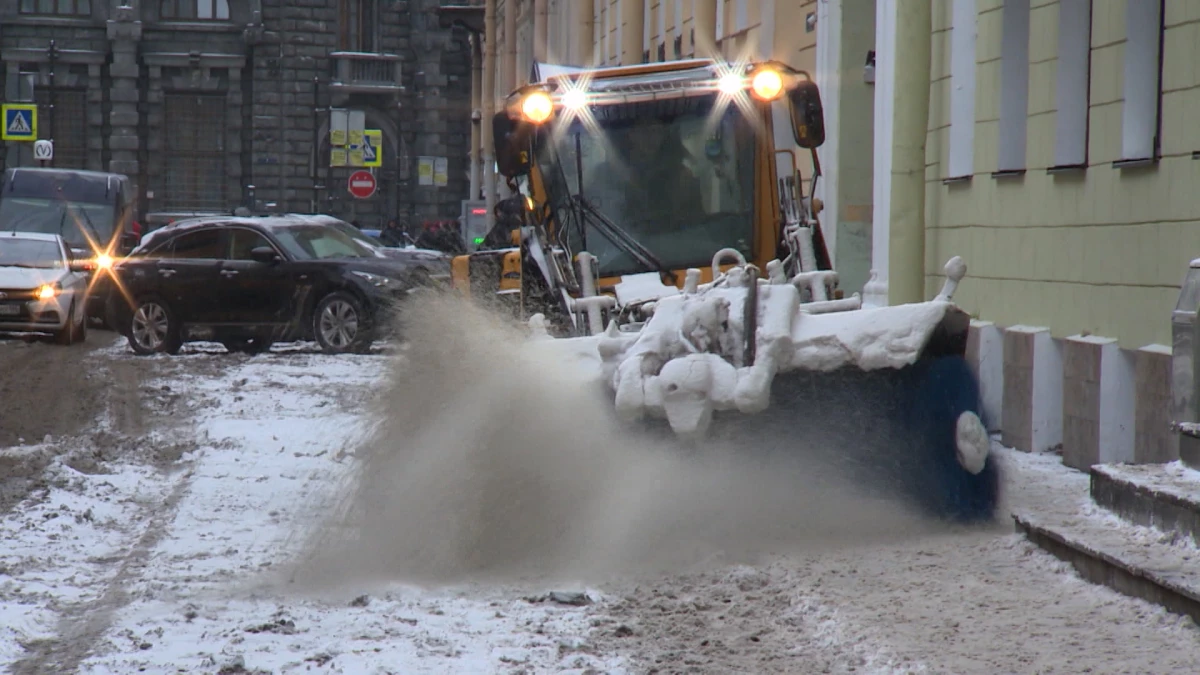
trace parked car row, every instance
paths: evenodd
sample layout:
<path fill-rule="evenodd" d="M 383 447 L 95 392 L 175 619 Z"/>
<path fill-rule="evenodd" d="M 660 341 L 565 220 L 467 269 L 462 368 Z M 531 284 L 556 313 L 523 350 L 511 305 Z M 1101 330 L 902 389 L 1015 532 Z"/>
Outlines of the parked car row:
<path fill-rule="evenodd" d="M 121 210 L 129 206 L 121 183 L 109 185 L 115 191 L 110 214 L 75 203 L 60 191 L 57 199 L 44 183 L 72 186 L 74 196 L 90 191 L 103 196 L 101 174 L 72 178 L 46 174 L 36 179 L 24 169 L 5 174 L 4 190 L 0 196 L 0 332 L 50 332 L 60 343 L 71 344 L 86 338 L 89 314 L 125 335 L 132 350 L 137 354 L 176 353 L 188 341 L 218 341 L 231 351 L 257 353 L 277 342 L 312 340 L 328 353 L 364 352 L 388 330 L 397 306 L 416 289 L 450 280 L 450 257 L 444 253 L 410 248 L 388 248 L 351 225 L 330 216 L 293 214 L 257 217 L 211 216 L 176 221 L 133 241 Z"/>

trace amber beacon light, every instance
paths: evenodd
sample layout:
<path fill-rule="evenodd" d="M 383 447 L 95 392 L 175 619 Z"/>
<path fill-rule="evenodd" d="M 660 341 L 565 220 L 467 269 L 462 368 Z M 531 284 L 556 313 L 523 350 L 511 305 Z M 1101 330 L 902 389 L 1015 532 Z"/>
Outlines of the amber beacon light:
<path fill-rule="evenodd" d="M 540 91 L 535 91 L 528 94 L 522 102 L 521 110 L 523 115 L 531 122 L 536 124 L 540 124 L 546 121 L 551 117 L 553 110 L 553 103 L 550 97 L 547 93 Z"/>
<path fill-rule="evenodd" d="M 783 90 L 783 78 L 779 71 L 773 68 L 762 68 L 753 74 L 751 81 L 751 89 L 755 97 L 764 101 L 772 101 L 779 97 Z"/>

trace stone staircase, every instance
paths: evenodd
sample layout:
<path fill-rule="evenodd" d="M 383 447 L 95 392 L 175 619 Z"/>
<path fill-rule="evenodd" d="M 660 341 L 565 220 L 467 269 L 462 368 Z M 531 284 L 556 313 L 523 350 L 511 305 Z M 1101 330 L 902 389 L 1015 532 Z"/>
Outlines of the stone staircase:
<path fill-rule="evenodd" d="M 1121 593 L 1150 601 L 1200 622 L 1200 461 L 1192 465 L 1181 461 L 1164 464 L 1101 464 L 1090 467 L 1090 508 L 1043 512 L 1014 512 L 1015 525 L 1035 544 L 1073 565 L 1083 578 L 1109 587 Z M 1187 434 L 1181 434 L 1181 447 L 1188 444 Z"/>

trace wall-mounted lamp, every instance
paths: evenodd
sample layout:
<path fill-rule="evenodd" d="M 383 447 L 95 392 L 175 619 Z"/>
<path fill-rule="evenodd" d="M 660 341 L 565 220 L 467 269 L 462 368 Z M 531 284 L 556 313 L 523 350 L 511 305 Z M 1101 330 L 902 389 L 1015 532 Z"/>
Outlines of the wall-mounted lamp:
<path fill-rule="evenodd" d="M 807 13 L 805 21 L 806 33 L 810 33 L 814 31 L 817 23 L 817 16 L 815 11 Z"/>
<path fill-rule="evenodd" d="M 876 52 L 873 50 L 869 50 L 867 54 L 863 77 L 865 83 L 871 84 L 875 84 L 876 56 Z"/>

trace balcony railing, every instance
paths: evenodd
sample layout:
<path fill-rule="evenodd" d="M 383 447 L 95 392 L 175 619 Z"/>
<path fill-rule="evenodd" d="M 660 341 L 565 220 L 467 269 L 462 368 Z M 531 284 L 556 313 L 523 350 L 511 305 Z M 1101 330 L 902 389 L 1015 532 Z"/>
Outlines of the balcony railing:
<path fill-rule="evenodd" d="M 401 56 L 391 54 L 354 52 L 335 52 L 330 55 L 334 67 L 332 87 L 345 93 L 370 93 L 393 94 L 402 91 Z"/>

